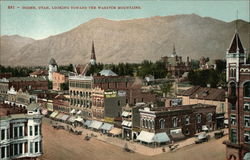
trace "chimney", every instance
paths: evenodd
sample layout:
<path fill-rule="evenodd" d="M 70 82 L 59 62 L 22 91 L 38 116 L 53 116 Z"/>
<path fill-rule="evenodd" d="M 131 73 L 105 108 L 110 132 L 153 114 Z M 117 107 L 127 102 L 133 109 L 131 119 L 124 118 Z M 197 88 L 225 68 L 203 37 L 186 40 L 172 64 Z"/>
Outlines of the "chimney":
<path fill-rule="evenodd" d="M 189 57 L 187 55 L 187 64 L 189 64 Z"/>

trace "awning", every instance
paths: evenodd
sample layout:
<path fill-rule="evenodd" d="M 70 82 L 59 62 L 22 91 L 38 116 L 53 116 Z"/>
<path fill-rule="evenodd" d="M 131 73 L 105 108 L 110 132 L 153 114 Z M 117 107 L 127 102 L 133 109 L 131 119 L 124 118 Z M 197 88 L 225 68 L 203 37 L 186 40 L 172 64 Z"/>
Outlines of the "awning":
<path fill-rule="evenodd" d="M 137 140 L 145 142 L 150 143 L 154 142 L 154 138 L 155 134 L 153 133 L 148 132 L 144 131 L 141 131 L 139 135 L 137 136 Z"/>
<path fill-rule="evenodd" d="M 83 118 L 79 117 L 75 119 L 75 121 L 82 122 L 83 122 Z"/>
<path fill-rule="evenodd" d="M 198 139 L 203 139 L 207 137 L 207 134 L 204 132 L 203 132 L 198 135 Z"/>
<path fill-rule="evenodd" d="M 244 155 L 243 160 L 250 160 L 250 152 L 248 152 Z"/>
<path fill-rule="evenodd" d="M 170 139 L 168 135 L 164 132 L 160 133 L 155 134 L 154 140 L 156 141 L 154 142 L 163 143 L 161 142 L 166 142 L 170 141 Z"/>
<path fill-rule="evenodd" d="M 203 125 L 202 128 L 203 131 L 208 131 L 209 130 L 207 126 L 208 125 Z"/>
<path fill-rule="evenodd" d="M 115 126 L 113 124 L 105 123 L 101 126 L 101 128 L 100 129 L 108 131 L 109 131 Z"/>
<path fill-rule="evenodd" d="M 103 123 L 103 122 L 93 120 L 90 126 L 88 127 L 95 129 L 100 129 Z"/>
<path fill-rule="evenodd" d="M 61 120 L 66 121 L 69 117 L 69 115 L 63 115 L 63 117 L 61 117 Z"/>
<path fill-rule="evenodd" d="M 123 126 L 131 127 L 132 126 L 132 122 L 124 120 L 122 123 L 122 127 Z"/>
<path fill-rule="evenodd" d="M 113 135 L 120 135 L 122 132 L 123 131 L 119 128 L 113 128 L 112 131 L 111 129 L 109 133 Z"/>
<path fill-rule="evenodd" d="M 89 127 L 91 125 L 92 121 L 90 120 L 86 120 L 84 123 L 85 126 Z"/>
<path fill-rule="evenodd" d="M 124 111 L 123 110 L 122 115 L 123 117 L 127 117 L 129 113 L 130 112 Z"/>
<path fill-rule="evenodd" d="M 73 111 L 72 109 L 70 113 L 72 114 L 76 112 L 74 108 Z"/>
<path fill-rule="evenodd" d="M 224 122 L 224 124 L 228 125 L 228 119 L 225 119 Z"/>
<path fill-rule="evenodd" d="M 77 114 L 81 114 L 81 110 L 80 109 L 77 113 Z"/>
<path fill-rule="evenodd" d="M 65 115 L 61 113 L 60 113 L 54 118 L 59 119 L 60 119 Z"/>
<path fill-rule="evenodd" d="M 58 112 L 59 111 L 54 111 L 50 116 L 51 118 L 55 118 L 57 116 Z"/>
<path fill-rule="evenodd" d="M 75 116 L 71 116 L 68 120 L 68 121 L 73 123 L 75 121 L 76 117 Z"/>

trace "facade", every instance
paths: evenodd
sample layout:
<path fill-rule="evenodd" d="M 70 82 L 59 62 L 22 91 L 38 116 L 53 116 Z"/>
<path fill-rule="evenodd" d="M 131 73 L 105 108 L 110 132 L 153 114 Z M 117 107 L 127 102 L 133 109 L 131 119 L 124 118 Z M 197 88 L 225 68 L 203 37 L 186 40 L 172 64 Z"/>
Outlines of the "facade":
<path fill-rule="evenodd" d="M 169 73 L 170 73 L 175 76 L 180 77 L 183 73 L 191 70 L 190 62 L 189 61 L 189 57 L 187 57 L 187 62 L 183 62 L 182 59 L 182 57 L 177 55 L 176 53 L 175 46 L 174 44 L 173 49 L 173 51 L 171 56 L 170 57 L 166 56 L 161 58 L 162 62 L 164 62 L 165 66 L 165 67 Z"/>
<path fill-rule="evenodd" d="M 172 140 L 182 139 L 185 135 L 185 137 L 191 137 L 200 132 L 209 130 L 210 131 L 215 129 L 215 106 L 211 105 L 201 104 L 195 104 L 193 105 L 187 105 L 172 107 L 157 107 L 149 106 L 139 110 L 140 114 L 140 124 L 141 132 L 137 138 L 139 140 L 143 142 L 151 143 L 158 142 L 153 138 L 159 134 L 164 137 L 165 135 L 165 142 L 169 141 L 168 135 Z M 152 137 L 151 142 L 145 137 L 150 136 Z"/>
<path fill-rule="evenodd" d="M 40 114 L 39 107 L 36 103 L 32 103 L 26 107 L 26 109 L 14 105 L 6 104 L 0 104 L 0 124 L 1 122 L 0 130 L 1 134 L 0 135 L 0 150 L 1 150 L 0 154 L 1 160 L 20 159 L 35 159 L 40 156 L 41 156 L 43 152 L 42 147 L 42 140 L 41 129 L 42 117 Z"/>
<path fill-rule="evenodd" d="M 9 80 L 5 79 L 7 78 L 4 78 L 0 79 L 0 101 L 3 102 L 6 98 L 7 93 L 9 89 Z"/>
<path fill-rule="evenodd" d="M 91 110 L 92 104 L 92 95 L 93 81 L 93 77 L 91 76 L 70 76 L 69 79 L 69 86 L 70 100 L 70 104 L 71 110 L 76 112 L 81 111 L 81 112 L 82 113 L 78 114 L 86 119 L 90 119 L 92 116 L 92 108 Z"/>
<path fill-rule="evenodd" d="M 241 160 L 246 158 L 250 153 L 250 64 L 246 64 L 246 55 L 247 53 L 242 44 L 240 39 L 239 34 L 236 29 L 236 31 L 230 45 L 226 55 L 227 64 L 226 68 L 227 68 L 226 76 L 228 84 L 228 106 L 229 128 L 229 140 L 224 142 L 226 145 L 226 160 Z"/>
<path fill-rule="evenodd" d="M 58 91 L 59 91 L 63 90 L 62 85 L 63 84 L 67 84 L 68 82 L 68 78 L 69 76 L 67 72 L 54 72 L 52 73 L 53 85 L 53 90 Z"/>
<path fill-rule="evenodd" d="M 52 78 L 53 72 L 57 72 L 58 67 L 56 62 L 54 58 L 52 58 L 49 63 L 48 77 L 49 81 L 53 81 L 53 76 Z"/>
<path fill-rule="evenodd" d="M 46 78 L 42 77 L 11 77 L 8 79 L 2 79 L 1 78 L 0 83 L 1 88 L 0 86 L 1 91 L 0 92 L 6 92 L 6 87 L 8 84 L 8 89 L 13 86 L 17 91 L 21 89 L 22 91 L 39 90 L 48 90 L 48 80 Z"/>

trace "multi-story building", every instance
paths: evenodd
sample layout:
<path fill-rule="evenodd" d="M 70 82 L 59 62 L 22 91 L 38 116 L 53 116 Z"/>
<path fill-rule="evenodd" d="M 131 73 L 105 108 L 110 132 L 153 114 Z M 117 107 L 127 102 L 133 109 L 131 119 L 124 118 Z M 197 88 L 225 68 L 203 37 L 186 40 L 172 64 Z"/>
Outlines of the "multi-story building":
<path fill-rule="evenodd" d="M 0 78 L 0 101 L 3 102 L 6 98 L 7 93 L 9 89 L 9 82 L 6 78 L 2 78 L 1 80 Z"/>
<path fill-rule="evenodd" d="M 183 73 L 191 70 L 191 66 L 189 61 L 189 57 L 187 57 L 187 61 L 186 63 L 182 61 L 182 57 L 177 55 L 176 53 L 175 46 L 174 44 L 173 49 L 173 51 L 171 55 L 172 56 L 165 56 L 161 58 L 161 61 L 164 62 L 165 66 L 165 67 L 169 73 L 170 73 L 175 76 L 180 77 Z"/>
<path fill-rule="evenodd" d="M 1 122 L 0 129 L 0 154 L 1 160 L 20 159 L 37 159 L 37 157 L 41 156 L 43 152 L 42 147 L 42 138 L 41 125 L 42 117 L 40 114 L 39 106 L 35 103 L 32 103 L 25 108 L 27 109 L 13 105 L 0 103 L 0 124 Z"/>
<path fill-rule="evenodd" d="M 57 72 L 58 67 L 56 62 L 54 58 L 51 58 L 50 62 L 49 63 L 48 77 L 49 81 L 52 81 L 53 80 L 52 75 L 54 72 Z"/>
<path fill-rule="evenodd" d="M 13 86 L 17 92 L 20 89 L 24 90 L 22 91 L 39 90 L 48 90 L 48 82 L 47 78 L 43 77 L 11 77 L 8 79 L 1 79 L 0 82 L 0 86 L 4 86 L 0 88 L 1 90 L 0 92 L 2 92 L 6 91 L 6 85 L 8 85 L 8 89 Z"/>
<path fill-rule="evenodd" d="M 93 81 L 93 77 L 91 76 L 70 76 L 69 79 L 69 84 L 70 102 L 70 106 L 72 110 L 79 113 L 79 115 L 85 118 L 91 118 L 92 116 L 92 109 L 91 111 L 92 103 L 92 95 Z M 78 112 L 79 111 L 81 112 Z"/>
<path fill-rule="evenodd" d="M 240 39 L 239 34 L 236 30 L 228 50 L 227 49 L 226 58 L 227 61 L 226 66 L 226 77 L 228 85 L 228 106 L 229 128 L 229 140 L 224 142 L 226 145 L 226 160 L 241 160 L 247 157 L 250 158 L 250 64 L 246 64 L 246 55 L 247 53 L 242 44 Z"/>
<path fill-rule="evenodd" d="M 172 107 L 156 107 L 150 106 L 143 109 L 139 109 L 140 115 L 140 125 L 141 131 L 137 138 L 139 141 L 149 143 L 157 143 L 157 144 L 161 143 L 168 142 L 170 137 L 171 137 L 173 141 L 184 137 L 182 136 L 191 137 L 198 133 L 202 131 L 210 130 L 214 130 L 215 126 L 215 110 L 216 106 L 203 104 L 195 104 L 193 105 L 187 105 Z M 160 139 L 161 141 L 156 140 Z"/>
<path fill-rule="evenodd" d="M 67 85 L 68 87 L 68 81 L 69 73 L 66 71 L 62 71 L 60 72 L 53 72 L 52 76 L 53 86 L 53 90 L 59 91 L 65 89 L 66 87 Z M 61 85 L 65 85 L 64 87 Z"/>

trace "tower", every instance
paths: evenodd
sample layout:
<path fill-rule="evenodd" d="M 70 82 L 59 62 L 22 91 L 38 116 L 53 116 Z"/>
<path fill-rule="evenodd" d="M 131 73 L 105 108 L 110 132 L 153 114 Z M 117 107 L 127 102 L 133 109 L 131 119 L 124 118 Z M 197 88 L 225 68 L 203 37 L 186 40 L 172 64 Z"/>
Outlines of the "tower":
<path fill-rule="evenodd" d="M 171 57 L 176 57 L 177 56 L 176 53 L 175 44 L 173 44 L 173 51 Z"/>
<path fill-rule="evenodd" d="M 52 74 L 53 76 L 53 72 L 57 72 L 57 64 L 54 58 L 51 58 L 50 62 L 49 63 L 49 76 L 48 77 L 49 81 L 52 81 L 53 79 Z"/>
<path fill-rule="evenodd" d="M 91 55 L 90 64 L 93 65 L 97 64 L 96 63 L 96 59 L 95 50 L 94 43 L 92 40 L 92 44 Z"/>
<path fill-rule="evenodd" d="M 227 59 L 226 68 L 226 78 L 228 85 L 228 108 L 229 126 L 228 124 L 229 130 L 229 140 L 224 142 L 226 145 L 226 160 L 241 160 L 249 154 L 250 154 L 250 65 L 246 63 L 246 51 L 243 46 L 237 29 L 237 21 L 236 23 L 236 30 L 232 40 L 226 54 L 226 61 Z"/>

